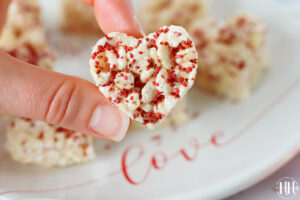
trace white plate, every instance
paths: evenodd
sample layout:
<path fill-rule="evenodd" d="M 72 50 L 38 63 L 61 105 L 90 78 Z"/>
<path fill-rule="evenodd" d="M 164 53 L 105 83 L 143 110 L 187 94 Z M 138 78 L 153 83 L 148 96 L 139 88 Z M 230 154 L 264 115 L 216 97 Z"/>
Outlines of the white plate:
<path fill-rule="evenodd" d="M 139 131 L 131 132 L 122 143 L 112 143 L 104 141 L 97 141 L 96 150 L 98 155 L 95 161 L 82 165 L 63 168 L 46 169 L 34 166 L 23 166 L 12 161 L 4 150 L 0 149 L 0 199 L 42 198 L 77 199 L 149 199 L 153 198 L 166 199 L 220 199 L 244 189 L 262 179 L 280 167 L 299 151 L 300 133 L 300 61 L 299 57 L 300 47 L 300 28 L 291 16 L 283 11 L 275 3 L 265 0 L 250 1 L 246 0 L 219 0 L 214 3 L 213 12 L 221 16 L 229 15 L 243 10 L 250 11 L 260 18 L 268 26 L 268 48 L 270 52 L 270 58 L 271 68 L 264 78 L 260 86 L 248 100 L 238 103 L 233 103 L 229 101 L 221 101 L 214 97 L 203 94 L 198 89 L 193 89 L 189 94 L 189 108 L 191 115 L 200 114 L 176 130 L 169 128 L 152 131 Z M 60 33 L 56 27 L 58 1 L 42 1 L 51 45 L 57 54 L 57 70 L 65 73 L 77 75 L 90 79 L 88 61 L 90 48 L 97 39 L 83 39 L 79 37 L 67 37 Z M 5 134 L 1 134 L 1 143 Z"/>

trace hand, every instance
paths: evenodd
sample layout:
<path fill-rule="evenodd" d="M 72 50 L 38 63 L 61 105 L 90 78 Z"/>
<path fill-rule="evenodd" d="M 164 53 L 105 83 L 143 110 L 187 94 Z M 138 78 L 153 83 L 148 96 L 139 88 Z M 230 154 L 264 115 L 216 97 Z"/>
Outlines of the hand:
<path fill-rule="evenodd" d="M 14 58 L 0 50 L 0 114 L 10 114 L 45 121 L 51 124 L 55 124 L 72 130 L 76 130 L 85 133 L 101 138 L 119 141 L 126 135 L 130 124 L 130 120 L 126 115 L 122 113 L 114 106 L 108 102 L 95 85 L 85 80 L 76 77 L 65 75 L 55 72 L 42 69 Z M 100 26 L 105 33 L 116 31 L 126 33 L 138 37 L 142 36 L 141 30 L 136 20 L 130 0 L 81 0 L 90 5 L 94 5 L 95 11 L 95 15 Z M 0 11 L 2 11 L 4 4 L 10 0 L 3 0 L 0 4 Z M 2 15 L 6 12 L 0 12 Z M 4 16 L 0 16 L 2 20 Z"/>

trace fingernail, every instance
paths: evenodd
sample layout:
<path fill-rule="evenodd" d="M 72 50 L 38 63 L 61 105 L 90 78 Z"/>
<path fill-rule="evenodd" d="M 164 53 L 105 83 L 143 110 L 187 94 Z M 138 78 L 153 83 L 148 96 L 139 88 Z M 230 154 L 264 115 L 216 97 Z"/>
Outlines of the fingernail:
<path fill-rule="evenodd" d="M 129 117 L 127 116 L 112 105 L 108 104 L 103 104 L 105 105 L 100 105 L 95 109 L 94 114 L 90 122 L 90 128 L 103 137 L 109 139 L 116 141 L 120 141 L 123 139 L 127 132 L 129 127 L 130 121 Z"/>
<path fill-rule="evenodd" d="M 140 31 L 140 33 L 143 35 L 141 36 L 145 36 L 145 33 L 141 24 L 136 16 L 134 16 L 135 21 L 137 26 Z"/>

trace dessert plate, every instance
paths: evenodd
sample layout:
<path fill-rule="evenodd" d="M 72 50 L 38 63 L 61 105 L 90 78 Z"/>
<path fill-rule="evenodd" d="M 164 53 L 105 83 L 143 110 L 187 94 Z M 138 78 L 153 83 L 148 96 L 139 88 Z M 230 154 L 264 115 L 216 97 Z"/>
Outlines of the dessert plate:
<path fill-rule="evenodd" d="M 212 10 L 216 17 L 224 17 L 238 12 L 247 11 L 251 12 L 265 23 L 268 29 L 268 45 L 270 64 L 270 69 L 250 98 L 241 102 L 235 102 L 219 99 L 194 88 L 188 94 L 190 120 L 181 126 L 151 130 L 131 130 L 125 140 L 120 143 L 116 143 L 98 140 L 96 146 L 97 157 L 94 161 L 81 165 L 64 168 L 43 168 L 35 166 L 24 166 L 12 161 L 4 148 L 4 133 L 0 137 L 0 199 L 138 199 L 221 199 L 240 191 L 254 184 L 269 175 L 289 160 L 299 151 L 300 141 L 300 61 L 299 57 L 300 47 L 300 26 L 289 13 L 272 1 L 266 0 L 256 0 L 252 1 L 244 0 L 214 0 Z M 79 36 L 71 36 L 60 32 L 58 28 L 59 6 L 59 0 L 41 1 L 50 44 L 56 54 L 57 59 L 56 66 L 57 71 L 82 77 L 91 80 L 88 61 L 91 48 L 98 38 L 91 38 Z"/>

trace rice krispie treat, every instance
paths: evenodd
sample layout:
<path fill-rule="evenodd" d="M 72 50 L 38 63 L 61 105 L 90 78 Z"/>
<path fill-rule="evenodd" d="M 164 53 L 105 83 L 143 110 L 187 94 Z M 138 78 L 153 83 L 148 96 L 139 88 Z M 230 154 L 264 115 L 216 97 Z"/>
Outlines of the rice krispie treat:
<path fill-rule="evenodd" d="M 84 4 L 78 0 L 61 0 L 62 8 L 62 13 L 61 24 L 62 28 L 66 31 L 81 33 L 90 34 L 100 34 L 102 33 L 95 19 L 93 7 Z"/>
<path fill-rule="evenodd" d="M 7 148 L 13 159 L 24 164 L 37 164 L 45 167 L 58 166 L 65 166 L 73 164 L 85 162 L 93 159 L 95 155 L 92 143 L 92 138 L 81 133 L 50 125 L 45 122 L 21 118 L 15 118 L 7 129 Z"/>
<path fill-rule="evenodd" d="M 2 46 L 12 46 L 16 44 L 21 36 L 26 32 L 34 27 L 41 27 L 40 10 L 39 5 L 37 1 L 38 0 L 12 0 L 12 1 L 9 7 L 6 20 L 6 23 L 2 31 L 0 42 L 1 47 Z"/>
<path fill-rule="evenodd" d="M 41 24 L 40 9 L 37 0 L 13 0 L 9 8 L 7 16 L 7 20 L 3 28 L 2 32 L 0 36 L 0 48 L 2 48 L 13 56 L 31 64 L 38 65 L 46 69 L 50 69 L 54 62 L 54 58 L 51 52 L 47 43 L 42 23 Z"/>
<path fill-rule="evenodd" d="M 218 21 L 210 19 L 197 21 L 188 29 L 195 43 L 199 55 L 196 83 L 202 89 L 212 92 L 221 96 L 225 96 L 234 99 L 242 99 L 248 97 L 252 90 L 256 85 L 261 76 L 267 68 L 267 62 L 265 48 L 265 42 L 266 32 L 265 28 L 261 22 L 251 16 L 245 14 L 241 14 L 236 16 L 231 17 L 224 21 Z"/>
<path fill-rule="evenodd" d="M 182 26 L 186 28 L 196 19 L 200 19 L 205 17 L 208 15 L 209 5 L 209 0 L 143 0 L 141 9 L 139 11 L 138 15 L 142 25 L 146 33 L 154 32 L 158 29 L 163 26 L 173 25 L 177 25 Z"/>
<path fill-rule="evenodd" d="M 186 101 L 186 97 L 179 101 L 170 112 L 168 116 L 166 116 L 165 120 L 157 127 L 159 128 L 172 126 L 176 126 L 175 127 L 186 122 L 189 118 Z M 131 130 L 134 129 L 144 128 L 145 126 L 142 124 L 135 121 L 132 121 L 131 124 Z"/>
<path fill-rule="evenodd" d="M 169 114 L 171 110 L 193 85 L 196 73 L 197 63 L 197 53 L 190 37 L 184 28 L 178 26 L 162 27 L 156 32 L 148 35 L 141 39 L 134 38 L 123 33 L 111 33 L 99 40 L 93 49 L 90 61 L 90 71 L 97 85 L 106 98 L 133 119 L 145 125 L 149 128 L 155 128 Z"/>

